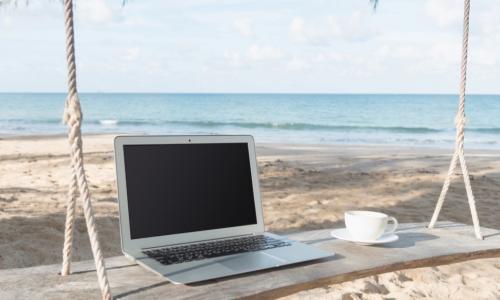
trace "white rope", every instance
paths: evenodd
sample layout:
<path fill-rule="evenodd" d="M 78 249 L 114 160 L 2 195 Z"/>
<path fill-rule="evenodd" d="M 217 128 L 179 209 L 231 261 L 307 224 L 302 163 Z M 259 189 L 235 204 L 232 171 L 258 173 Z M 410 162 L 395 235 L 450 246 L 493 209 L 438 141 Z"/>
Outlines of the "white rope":
<path fill-rule="evenodd" d="M 464 7 L 463 39 L 462 50 L 462 58 L 460 78 L 459 97 L 459 105 L 455 121 L 456 129 L 456 136 L 455 149 L 443 187 L 435 208 L 429 227 L 430 228 L 434 227 L 445 199 L 453 174 L 458 162 L 460 162 L 468 199 L 474 226 L 475 234 L 478 239 L 483 239 L 480 229 L 480 226 L 475 204 L 475 201 L 470 182 L 469 173 L 466 164 L 464 152 L 464 135 L 466 122 L 465 109 L 465 96 L 466 86 L 467 64 L 469 29 L 470 0 L 464 0 Z"/>
<path fill-rule="evenodd" d="M 70 273 L 72 253 L 72 248 L 75 214 L 76 199 L 78 196 L 78 184 L 76 179 L 76 175 L 74 171 L 74 167 L 71 163 L 71 173 L 72 171 L 71 181 L 69 187 L 67 206 L 66 216 L 65 231 L 65 236 L 63 250 L 63 261 L 61 273 L 64 276 L 69 275 Z"/>
<path fill-rule="evenodd" d="M 81 130 L 82 114 L 77 90 L 76 79 L 76 72 L 73 19 L 73 5 L 72 0 L 64 0 L 65 21 L 66 35 L 66 44 L 68 71 L 68 94 L 65 105 L 64 117 L 64 121 L 68 126 L 68 138 L 70 146 L 72 175 L 69 189 L 65 233 L 65 240 L 63 250 L 63 262 L 61 274 L 64 276 L 70 274 L 70 265 L 72 250 L 73 231 L 75 216 L 75 205 L 78 191 L 83 203 L 83 209 L 95 263 L 99 285 L 101 290 L 102 298 L 107 300 L 112 299 L 111 291 L 107 276 L 103 257 L 99 242 L 91 201 L 91 197 L 85 172 L 83 157 Z"/>

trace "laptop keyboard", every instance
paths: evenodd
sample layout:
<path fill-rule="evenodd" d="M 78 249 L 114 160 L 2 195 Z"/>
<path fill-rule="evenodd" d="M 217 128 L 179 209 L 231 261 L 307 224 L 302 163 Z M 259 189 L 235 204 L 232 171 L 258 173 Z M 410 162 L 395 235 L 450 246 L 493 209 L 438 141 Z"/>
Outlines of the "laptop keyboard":
<path fill-rule="evenodd" d="M 148 257 L 152 258 L 165 265 L 169 265 L 174 264 L 223 256 L 241 253 L 270 249 L 280 247 L 288 246 L 292 245 L 288 242 L 261 235 L 247 237 L 200 243 L 181 246 L 176 246 L 158 249 L 143 251 Z"/>

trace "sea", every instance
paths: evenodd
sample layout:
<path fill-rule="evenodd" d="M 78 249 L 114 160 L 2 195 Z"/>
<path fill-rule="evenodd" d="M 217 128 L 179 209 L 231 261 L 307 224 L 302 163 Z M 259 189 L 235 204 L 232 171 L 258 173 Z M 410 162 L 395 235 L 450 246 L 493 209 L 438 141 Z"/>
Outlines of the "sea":
<path fill-rule="evenodd" d="M 257 143 L 341 144 L 369 144 L 432 147 L 453 147 L 455 135 L 454 122 L 458 101 L 458 95 L 408 94 L 177 94 L 123 93 L 81 93 L 80 97 L 84 115 L 83 134 L 117 133 L 124 134 L 158 134 L 165 135 L 188 134 L 253 134 Z M 66 128 L 62 123 L 63 108 L 66 95 L 62 93 L 0 93 L 0 137 L 27 135 L 50 135 L 66 133 Z M 500 149 L 500 95 L 468 95 L 466 99 L 467 126 L 465 147 L 485 149 Z"/>

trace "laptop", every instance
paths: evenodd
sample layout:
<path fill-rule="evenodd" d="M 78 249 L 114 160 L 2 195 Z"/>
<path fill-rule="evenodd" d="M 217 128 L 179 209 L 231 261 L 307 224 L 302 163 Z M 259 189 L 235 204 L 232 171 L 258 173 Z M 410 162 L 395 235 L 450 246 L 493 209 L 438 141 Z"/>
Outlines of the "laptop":
<path fill-rule="evenodd" d="M 335 254 L 265 231 L 264 225 L 254 141 L 251 136 L 118 136 L 115 140 L 115 154 L 120 222 L 121 244 L 124 255 L 146 268 L 165 277 L 175 284 L 186 284 L 330 257 Z"/>

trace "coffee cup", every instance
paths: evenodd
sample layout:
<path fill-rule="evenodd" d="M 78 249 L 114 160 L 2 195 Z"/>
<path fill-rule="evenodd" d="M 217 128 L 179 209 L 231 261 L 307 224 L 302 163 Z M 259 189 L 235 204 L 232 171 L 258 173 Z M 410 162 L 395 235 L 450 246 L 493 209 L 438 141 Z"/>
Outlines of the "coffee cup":
<path fill-rule="evenodd" d="M 381 237 L 383 234 L 392 233 L 397 229 L 398 222 L 395 218 L 382 213 L 370 211 L 347 211 L 345 214 L 345 223 L 347 231 L 351 237 L 357 240 L 374 241 Z M 392 224 L 387 225 L 390 221 Z"/>

